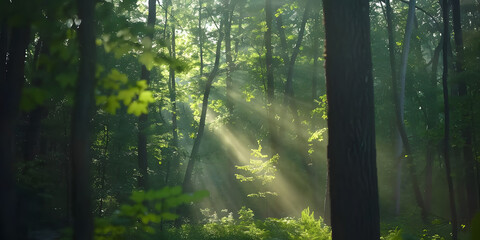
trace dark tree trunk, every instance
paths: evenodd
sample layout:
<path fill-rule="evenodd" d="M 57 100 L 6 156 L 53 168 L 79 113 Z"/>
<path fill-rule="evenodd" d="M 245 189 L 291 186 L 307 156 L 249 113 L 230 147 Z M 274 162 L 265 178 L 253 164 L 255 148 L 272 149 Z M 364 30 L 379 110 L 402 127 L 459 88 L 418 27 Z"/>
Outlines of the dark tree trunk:
<path fill-rule="evenodd" d="M 471 122 L 467 119 L 471 119 L 470 112 L 470 104 L 467 104 L 468 108 L 462 111 L 461 119 L 465 122 L 462 123 L 462 137 L 464 141 L 464 144 L 462 148 L 463 154 L 463 164 L 464 169 L 467 200 L 467 222 L 469 222 L 474 216 L 478 209 L 478 197 L 477 182 L 475 176 L 475 160 L 472 148 L 472 129 Z M 455 70 L 459 76 L 464 70 L 464 59 L 463 38 L 460 13 L 460 5 L 459 0 L 452 0 L 453 25 L 456 54 Z M 467 88 L 466 79 L 463 77 L 459 79 L 458 86 L 458 95 L 462 98 L 466 98 L 467 94 Z"/>
<path fill-rule="evenodd" d="M 448 42 L 450 41 L 448 28 L 449 22 L 449 6 L 447 0 L 442 0 L 441 4 L 442 6 L 443 30 L 442 36 L 443 38 L 443 52 L 442 56 L 443 62 L 443 68 L 442 81 L 443 89 L 444 111 L 444 146 L 444 157 L 446 173 L 449 195 L 451 216 L 452 234 L 452 239 L 455 240 L 457 239 L 457 224 L 456 209 L 452 177 L 451 174 L 450 158 L 449 153 L 450 146 L 449 139 L 450 117 L 449 108 L 448 83 L 447 84 L 448 75 Z"/>
<path fill-rule="evenodd" d="M 274 82 L 273 65 L 273 59 L 272 36 L 273 10 L 272 7 L 272 0 L 265 0 L 265 6 L 266 24 L 267 28 L 264 37 L 265 46 L 266 50 L 266 78 L 267 82 L 266 86 L 267 100 L 267 113 L 269 133 L 271 152 L 275 153 L 277 149 L 276 131 L 275 110 Z"/>
<path fill-rule="evenodd" d="M 199 125 L 190 156 L 187 166 L 183 183 L 184 192 L 192 192 L 193 190 L 192 176 L 195 163 L 198 159 L 198 155 L 200 148 L 200 144 L 203 137 L 205 125 L 207 111 L 208 105 L 208 100 L 212 84 L 217 74 L 219 68 L 221 51 L 221 45 L 224 36 L 223 29 L 225 19 L 222 19 L 220 24 L 219 35 L 216 46 L 216 52 L 214 66 L 208 77 L 206 84 L 205 89 L 202 105 L 202 108 Z"/>
<path fill-rule="evenodd" d="M 0 198 L 0 239 L 16 239 L 16 210 L 17 206 L 16 193 L 15 168 L 14 165 L 16 161 L 15 150 L 16 145 L 15 140 L 15 131 L 17 124 L 17 120 L 19 113 L 19 106 L 21 93 L 24 83 L 25 52 L 30 40 L 30 27 L 28 26 L 11 28 L 11 40 L 9 45 L 8 42 L 8 27 L 3 24 L 0 38 L 2 43 L 7 43 L 1 47 L 2 49 L 1 55 L 2 59 L 0 90 L 0 127 L 0 191 L 2 195 Z M 6 47 L 8 46 L 8 62 L 5 62 L 5 57 L 7 52 Z"/>
<path fill-rule="evenodd" d="M 232 93 L 233 95 L 233 83 L 232 79 L 233 63 L 231 45 L 231 28 L 233 16 L 233 13 L 236 2 L 235 0 L 231 0 L 230 4 L 226 10 L 226 15 L 227 19 L 224 21 L 226 22 L 225 27 L 225 52 L 227 65 L 226 78 L 226 106 L 231 118 L 232 118 L 234 107 Z"/>
<path fill-rule="evenodd" d="M 200 77 L 203 77 L 203 70 L 204 66 L 203 57 L 203 38 L 202 19 L 202 0 L 199 0 L 198 21 L 198 27 L 199 33 L 198 38 L 199 42 L 200 68 Z"/>
<path fill-rule="evenodd" d="M 93 239 L 93 223 L 92 208 L 91 187 L 90 170 L 91 160 L 89 156 L 90 145 L 89 140 L 89 134 L 91 117 L 90 116 L 94 101 L 95 71 L 96 63 L 94 23 L 94 14 L 95 0 L 77 0 L 78 15 L 82 22 L 78 32 L 79 40 L 80 64 L 72 116 L 71 143 L 72 177 L 72 191 L 73 235 L 73 239 L 78 240 L 86 240 Z"/>
<path fill-rule="evenodd" d="M 336 240 L 345 239 L 379 239 L 380 235 L 379 226 L 379 206 L 376 161 L 373 86 L 370 39 L 369 0 L 350 1 L 344 0 L 323 0 L 326 41 L 326 64 L 327 96 L 329 105 L 328 112 L 328 130 L 329 134 L 328 153 L 328 164 L 330 183 L 332 239 Z"/>
<path fill-rule="evenodd" d="M 147 168 L 148 170 L 147 153 L 147 136 L 148 118 L 148 114 L 141 114 L 138 120 L 138 163 L 140 175 L 138 178 L 138 184 L 139 188 L 144 189 L 148 189 L 148 175 Z M 148 30 L 147 37 L 153 40 L 154 27 L 155 23 L 156 13 L 156 0 L 149 0 L 147 23 Z M 146 80 L 148 85 L 150 81 L 150 71 L 148 71 L 144 65 L 142 65 L 141 74 L 141 79 Z"/>
<path fill-rule="evenodd" d="M 314 9 L 316 10 L 314 17 L 313 36 L 314 34 L 313 45 L 313 59 L 312 80 L 311 84 L 312 90 L 312 95 L 311 97 L 312 109 L 315 108 L 315 101 L 319 95 L 317 94 L 318 90 L 319 72 L 318 62 L 320 43 L 319 38 L 320 40 L 320 34 L 319 36 L 320 28 L 320 12 L 318 9 Z"/>

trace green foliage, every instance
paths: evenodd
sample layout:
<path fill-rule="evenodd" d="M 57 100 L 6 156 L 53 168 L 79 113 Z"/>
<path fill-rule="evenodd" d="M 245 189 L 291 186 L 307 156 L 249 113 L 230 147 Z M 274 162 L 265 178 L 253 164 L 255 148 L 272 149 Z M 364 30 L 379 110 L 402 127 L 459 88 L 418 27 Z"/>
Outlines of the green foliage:
<path fill-rule="evenodd" d="M 317 106 L 312 112 L 312 117 L 316 115 L 320 115 L 322 119 L 327 120 L 328 118 L 327 114 L 328 110 L 327 96 L 325 94 L 314 100 L 317 105 Z"/>
<path fill-rule="evenodd" d="M 137 116 L 148 112 L 148 104 L 155 101 L 152 91 L 146 90 L 148 86 L 146 80 L 137 81 L 134 85 L 129 85 L 127 75 L 120 72 L 114 68 L 104 77 L 99 82 L 98 87 L 105 92 L 105 95 L 96 95 L 96 104 L 103 107 L 108 113 L 115 114 L 120 107 L 120 101 L 127 107 L 127 113 Z"/>
<path fill-rule="evenodd" d="M 118 211 L 108 218 L 96 218 L 95 239 L 128 239 L 128 236 L 155 234 L 159 226 L 162 221 L 171 221 L 177 219 L 178 215 L 172 212 L 175 208 L 183 204 L 188 204 L 206 197 L 210 194 L 206 191 L 199 191 L 192 194 L 183 194 L 181 187 L 167 187 L 159 190 L 139 191 L 133 191 L 130 197 L 131 203 L 122 205 Z"/>
<path fill-rule="evenodd" d="M 331 231 L 329 227 L 324 224 L 321 218 L 315 219 L 312 213 L 307 209 L 303 210 L 301 218 L 269 218 L 262 221 L 254 219 L 253 210 L 243 207 L 238 212 L 238 218 L 234 218 L 232 213 L 225 212 L 226 216 L 219 218 L 216 213 L 211 213 L 208 209 L 203 211 L 205 218 L 205 224 L 201 226 L 184 225 L 179 229 L 170 229 L 167 235 L 166 239 L 203 239 L 208 240 L 231 239 L 256 239 L 260 240 L 267 239 L 273 239 L 312 240 L 327 240 L 331 239 Z"/>
<path fill-rule="evenodd" d="M 249 164 L 244 165 L 240 166 L 236 166 L 236 168 L 246 173 L 242 174 L 235 174 L 236 178 L 241 182 L 260 182 L 262 186 L 271 183 L 275 178 L 276 164 L 280 156 L 277 154 L 270 158 L 268 155 L 262 154 L 262 147 L 259 140 L 257 149 L 251 149 L 251 155 L 253 158 L 249 160 Z M 264 198 L 268 195 L 276 196 L 277 193 L 269 191 L 262 191 L 256 193 L 248 194 L 247 197 L 259 197 Z"/>

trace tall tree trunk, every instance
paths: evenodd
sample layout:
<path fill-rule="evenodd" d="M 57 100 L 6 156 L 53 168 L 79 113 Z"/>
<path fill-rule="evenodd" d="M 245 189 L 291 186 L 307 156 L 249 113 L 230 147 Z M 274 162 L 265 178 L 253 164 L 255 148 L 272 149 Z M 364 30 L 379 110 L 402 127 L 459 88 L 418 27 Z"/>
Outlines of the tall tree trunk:
<path fill-rule="evenodd" d="M 148 174 L 147 170 L 148 166 L 147 157 L 147 132 L 148 122 L 148 114 L 143 114 L 139 116 L 138 123 L 138 163 L 140 175 L 138 178 L 138 184 L 139 188 L 144 189 L 148 189 Z M 148 12 L 147 23 L 148 32 L 146 36 L 153 40 L 155 20 L 156 18 L 156 0 L 149 0 Z M 150 71 L 147 70 L 146 66 L 142 65 L 141 72 L 141 79 L 146 80 L 148 85 L 150 81 Z"/>
<path fill-rule="evenodd" d="M 21 26 L 12 28 L 10 44 L 7 43 L 8 35 L 8 27 L 3 25 L 0 40 L 7 45 L 1 46 L 2 50 L 1 56 L 3 57 L 0 87 L 0 124 L 0 191 L 3 195 L 0 198 L 0 239 L 16 239 L 16 226 L 17 220 L 16 213 L 17 205 L 16 190 L 15 169 L 14 165 L 16 160 L 15 151 L 16 146 L 15 133 L 19 111 L 19 106 L 21 93 L 24 83 L 25 52 L 30 40 L 30 26 Z M 7 52 L 6 47 L 8 46 L 8 62 L 5 62 Z"/>
<path fill-rule="evenodd" d="M 430 212 L 431 208 L 432 193 L 433 185 L 433 164 L 438 143 L 431 137 L 428 137 L 427 141 L 426 152 L 425 182 L 425 207 L 427 212 Z M 438 65 L 441 47 L 444 41 L 440 40 L 439 45 L 435 48 L 433 57 L 432 58 L 432 67 L 430 83 L 431 88 L 426 90 L 426 99 L 434 99 L 436 95 L 437 75 Z M 438 116 L 437 108 L 435 104 L 428 104 L 426 109 L 427 113 L 427 131 L 433 131 L 437 125 L 437 114 Z"/>
<path fill-rule="evenodd" d="M 286 44 L 286 39 L 285 34 L 283 30 L 283 24 L 281 14 L 277 19 L 280 36 L 284 53 L 283 56 L 285 65 L 287 72 L 284 96 L 284 103 L 288 106 L 292 106 L 293 96 L 294 98 L 293 81 L 293 76 L 296 59 L 300 50 L 300 47 L 304 36 L 306 23 L 309 17 L 309 14 L 312 1 L 310 0 L 306 4 L 296 43 L 293 49 L 289 60 L 287 55 L 288 48 Z M 296 114 L 295 112 L 291 114 Z"/>
<path fill-rule="evenodd" d="M 202 105 L 202 108 L 199 125 L 190 156 L 187 166 L 183 183 L 183 188 L 185 192 L 189 192 L 193 191 L 193 186 L 192 179 L 193 171 L 195 163 L 198 159 L 198 155 L 200 148 L 200 144 L 203 137 L 205 126 L 206 117 L 208 106 L 208 101 L 211 88 L 213 82 L 218 72 L 220 60 L 221 50 L 221 45 L 224 36 L 223 29 L 225 19 L 223 18 L 220 24 L 219 35 L 216 45 L 216 52 L 214 66 L 209 75 L 206 83 Z"/>
<path fill-rule="evenodd" d="M 95 0 L 77 0 L 78 15 L 82 22 L 79 28 L 79 40 L 80 64 L 75 95 L 75 99 L 72 116 L 71 143 L 72 177 L 72 191 L 73 235 L 73 239 L 78 240 L 86 240 L 93 239 L 93 223 L 92 208 L 91 187 L 90 170 L 91 160 L 89 156 L 90 144 L 89 145 L 90 116 L 94 101 L 95 72 L 96 62 L 96 53 L 94 23 L 94 14 Z"/>
<path fill-rule="evenodd" d="M 233 95 L 233 83 L 232 79 L 233 63 L 231 45 L 231 28 L 233 16 L 234 8 L 237 0 L 231 0 L 227 10 L 227 16 L 225 27 L 225 52 L 227 65 L 226 78 L 226 106 L 231 119 L 233 114 L 234 109 L 233 100 L 232 93 Z"/>
<path fill-rule="evenodd" d="M 475 163 L 472 146 L 472 129 L 471 122 L 467 119 L 471 119 L 470 114 L 469 108 L 468 106 L 467 110 L 463 110 L 461 119 L 465 122 L 462 123 L 462 137 L 465 143 L 462 148 L 463 154 L 463 165 L 465 173 L 465 181 L 467 197 L 467 205 L 468 209 L 467 214 L 467 223 L 471 220 L 478 209 L 478 197 L 477 182 L 475 176 Z M 455 69 L 457 74 L 460 75 L 464 70 L 464 56 L 463 37 L 461 23 L 460 5 L 459 0 L 452 0 L 453 25 L 456 55 Z M 460 77 L 458 84 L 458 95 L 462 98 L 466 98 L 467 94 L 467 86 L 465 77 Z"/>
<path fill-rule="evenodd" d="M 318 96 L 317 92 L 318 92 L 319 71 L 318 62 L 320 43 L 319 39 L 320 37 L 319 33 L 320 31 L 320 12 L 318 9 L 314 9 L 316 10 L 314 17 L 313 36 L 314 36 L 313 43 L 313 59 L 312 80 L 311 85 L 312 89 L 311 100 L 312 105 L 312 109 L 315 108 L 315 100 L 316 100 Z"/>
<path fill-rule="evenodd" d="M 172 158 L 167 162 L 167 166 L 165 182 L 167 185 L 172 181 L 175 185 L 178 181 L 179 175 L 179 167 L 180 163 L 179 154 L 179 146 L 178 133 L 177 116 L 176 93 L 176 82 L 175 71 L 173 67 L 170 67 L 169 72 L 170 88 L 169 86 L 170 96 L 170 100 L 172 104 L 171 108 L 172 114 L 172 133 L 173 137 L 172 142 Z M 171 56 L 174 60 L 176 57 L 176 43 L 175 26 L 172 21 L 172 25 L 171 29 L 172 33 L 171 40 Z M 172 179 L 169 179 L 170 174 L 173 174 Z M 173 15 L 173 6 L 172 8 L 172 17 Z"/>
<path fill-rule="evenodd" d="M 395 109 L 397 127 L 396 144 L 397 149 L 395 159 L 397 159 L 397 169 L 396 198 L 396 212 L 398 215 L 400 208 L 400 199 L 401 177 L 403 166 L 402 147 L 407 156 L 406 160 L 413 188 L 416 201 L 422 212 L 422 219 L 426 219 L 427 214 L 421 193 L 416 173 L 413 164 L 413 159 L 411 147 L 410 147 L 404 123 L 404 112 L 405 83 L 408 55 L 410 45 L 410 41 L 413 28 L 415 9 L 415 0 L 410 0 L 404 39 L 402 45 L 402 54 L 399 81 L 397 81 L 394 45 L 395 43 L 393 32 L 394 29 L 392 11 L 389 0 L 386 0 L 386 10 L 389 42 L 390 62 L 392 73 L 392 80 Z"/>
<path fill-rule="evenodd" d="M 199 0 L 198 19 L 198 27 L 199 33 L 198 38 L 199 44 L 200 70 L 200 77 L 203 77 L 204 62 L 203 61 L 203 38 L 202 19 L 202 11 L 201 13 L 202 7 L 202 0 Z"/>
<path fill-rule="evenodd" d="M 443 89 L 444 111 L 444 157 L 446 173 L 449 195 L 451 216 L 452 234 L 452 239 L 455 240 L 457 239 L 457 225 L 456 208 L 454 195 L 453 183 L 451 173 L 450 159 L 449 152 L 450 147 L 449 138 L 450 117 L 449 108 L 448 83 L 447 84 L 448 76 L 448 42 L 450 41 L 448 28 L 449 22 L 449 8 L 447 0 L 442 0 L 441 4 L 442 6 L 443 30 L 443 52 L 442 56 L 443 62 L 443 68 L 442 81 Z"/>
<path fill-rule="evenodd" d="M 332 239 L 336 240 L 347 239 L 379 239 L 380 235 L 379 226 L 379 207 L 375 142 L 373 84 L 370 39 L 369 0 L 350 1 L 346 0 L 323 0 L 326 41 L 326 70 L 328 107 L 328 130 L 329 134 L 328 153 L 328 165 L 330 182 Z"/>
<path fill-rule="evenodd" d="M 389 44 L 389 50 L 390 64 L 392 81 L 394 84 L 392 90 L 396 92 L 397 80 L 397 67 L 395 53 L 395 46 L 393 18 L 393 12 L 390 4 L 390 0 L 385 0 L 386 8 L 386 15 L 387 25 Z M 402 163 L 400 160 L 402 149 L 402 142 L 401 135 L 397 126 L 395 133 L 394 147 L 395 147 L 394 157 L 397 165 L 397 173 L 395 185 L 395 213 L 399 214 L 400 209 L 401 189 L 401 181 Z M 396 96 L 393 102 L 398 105 Z"/>
<path fill-rule="evenodd" d="M 266 76 L 267 84 L 266 88 L 267 98 L 267 113 L 269 133 L 270 145 L 271 149 L 272 157 L 277 150 L 276 130 L 275 111 L 274 81 L 273 68 L 273 59 L 272 36 L 273 10 L 272 7 L 272 0 L 265 0 L 265 4 L 266 26 L 267 28 L 264 37 L 265 46 L 266 50 Z"/>

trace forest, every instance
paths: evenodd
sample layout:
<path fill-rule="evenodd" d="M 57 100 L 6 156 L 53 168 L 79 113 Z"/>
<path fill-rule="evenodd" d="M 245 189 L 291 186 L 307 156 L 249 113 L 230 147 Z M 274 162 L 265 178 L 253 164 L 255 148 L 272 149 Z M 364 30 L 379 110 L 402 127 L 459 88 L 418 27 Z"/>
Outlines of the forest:
<path fill-rule="evenodd" d="M 151 239 L 218 240 L 222 239 L 387 240 L 480 239 L 480 0 L 111 0 L 0 0 L 0 211 L 0 239 L 146 240 Z"/>

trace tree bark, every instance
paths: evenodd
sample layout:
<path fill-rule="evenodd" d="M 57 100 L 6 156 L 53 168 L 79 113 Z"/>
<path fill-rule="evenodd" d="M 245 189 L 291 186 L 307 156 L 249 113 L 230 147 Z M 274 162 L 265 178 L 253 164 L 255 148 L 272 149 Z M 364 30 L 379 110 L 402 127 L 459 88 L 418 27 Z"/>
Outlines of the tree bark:
<path fill-rule="evenodd" d="M 16 144 L 15 133 L 19 111 L 19 106 L 22 88 L 24 84 L 25 52 L 30 41 L 30 26 L 22 26 L 11 28 L 11 40 L 9 45 L 8 42 L 8 28 L 5 24 L 2 28 L 0 40 L 7 45 L 2 46 L 2 55 L 4 62 L 1 63 L 2 67 L 2 76 L 0 85 L 0 122 L 0 191 L 3 195 L 0 198 L 0 239 L 16 239 L 16 227 L 17 219 L 16 215 L 17 203 L 16 190 L 15 169 L 14 165 L 16 160 L 15 152 Z M 8 62 L 5 62 L 7 52 L 6 47 L 8 46 Z"/>
<path fill-rule="evenodd" d="M 328 152 L 328 164 L 330 183 L 332 239 L 336 240 L 345 239 L 379 239 L 380 235 L 379 226 L 379 208 L 375 142 L 373 84 L 370 41 L 369 0 L 350 1 L 344 0 L 323 0 L 326 41 L 326 70 L 328 107 L 328 131 L 329 135 Z"/>
<path fill-rule="evenodd" d="M 231 0 L 227 10 L 226 11 L 227 16 L 225 27 L 225 52 L 227 65 L 226 78 L 226 106 L 231 118 L 232 118 L 234 107 L 232 93 L 233 95 L 233 89 L 232 73 L 234 65 L 233 62 L 231 46 L 231 28 L 233 16 L 234 9 L 236 2 L 235 0 Z"/>
<path fill-rule="evenodd" d="M 449 22 L 449 8 L 447 0 L 442 0 L 441 4 L 442 6 L 443 30 L 443 55 L 442 53 L 443 65 L 442 81 L 443 89 L 444 111 L 444 158 L 446 173 L 449 195 L 451 216 L 452 234 L 452 239 L 455 240 L 457 239 L 457 225 L 456 208 L 454 195 L 453 183 L 451 173 L 450 159 L 449 152 L 450 147 L 449 138 L 450 117 L 449 108 L 448 83 L 447 84 L 448 76 L 448 52 L 449 32 L 448 28 Z"/>
<path fill-rule="evenodd" d="M 274 81 L 273 68 L 273 59 L 272 36 L 272 27 L 273 17 L 272 0 L 265 0 L 265 6 L 266 24 L 267 28 L 264 37 L 265 46 L 266 50 L 266 76 L 267 84 L 266 88 L 267 98 L 267 117 L 268 121 L 269 135 L 271 151 L 271 157 L 277 150 L 276 130 L 275 111 Z"/>
<path fill-rule="evenodd" d="M 147 168 L 148 170 L 147 143 L 147 136 L 148 118 L 148 114 L 141 114 L 138 119 L 138 162 L 139 170 L 140 174 L 138 178 L 138 184 L 139 188 L 144 189 L 148 189 L 148 175 Z M 146 36 L 153 40 L 154 27 L 155 23 L 156 15 L 156 0 L 149 0 L 147 23 L 148 32 Z M 150 81 L 150 71 L 148 71 L 144 65 L 142 65 L 141 72 L 141 79 L 146 80 L 148 85 Z"/>
<path fill-rule="evenodd" d="M 320 31 L 320 14 L 319 10 L 316 9 L 316 11 L 314 17 L 313 36 L 314 34 L 313 45 L 313 59 L 312 80 L 311 84 L 312 90 L 312 95 L 311 97 L 312 109 L 315 108 L 315 100 L 316 100 L 318 96 L 317 91 L 318 93 L 318 79 L 319 73 L 318 68 L 318 62 L 320 43 L 319 39 L 320 37 L 319 33 Z"/>
<path fill-rule="evenodd" d="M 91 113 L 94 101 L 94 96 L 96 57 L 96 52 L 94 28 L 94 14 L 95 0 L 77 0 L 78 14 L 79 18 L 82 19 L 78 34 L 79 38 L 80 64 L 75 95 L 75 99 L 72 116 L 71 143 L 72 175 L 72 191 L 73 235 L 73 239 L 78 240 L 86 240 L 93 239 L 93 223 L 92 208 L 91 187 L 90 170 L 91 160 L 89 156 L 90 145 L 89 140 Z"/>
<path fill-rule="evenodd" d="M 462 137 L 465 143 L 462 148 L 463 156 L 463 162 L 462 164 L 464 168 L 466 190 L 467 196 L 467 207 L 468 209 L 466 218 L 467 222 L 471 221 L 478 209 L 478 197 L 477 182 L 475 176 L 475 160 L 472 148 L 472 129 L 471 122 L 467 119 L 471 119 L 470 112 L 470 107 L 468 107 L 467 110 L 463 110 L 461 118 L 463 122 L 461 125 L 462 127 Z M 455 69 L 458 76 L 464 71 L 464 57 L 463 36 L 461 24 L 461 17 L 459 0 L 452 0 L 453 25 L 455 45 L 456 54 Z M 468 95 L 467 90 L 467 86 L 465 78 L 461 77 L 458 82 L 458 94 L 460 98 L 464 98 Z M 467 106 L 470 106 L 468 103 Z"/>

